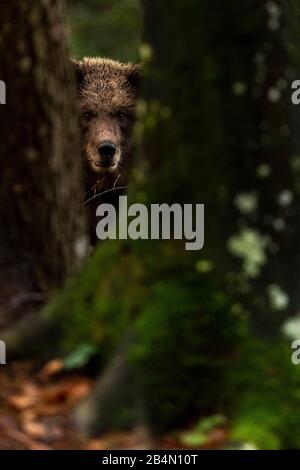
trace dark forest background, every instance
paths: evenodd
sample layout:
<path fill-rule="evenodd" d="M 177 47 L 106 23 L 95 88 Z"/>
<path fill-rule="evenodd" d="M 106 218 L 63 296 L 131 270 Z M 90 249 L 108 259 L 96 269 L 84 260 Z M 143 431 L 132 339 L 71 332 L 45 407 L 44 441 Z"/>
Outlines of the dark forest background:
<path fill-rule="evenodd" d="M 300 367 L 292 363 L 292 341 L 300 338 L 300 110 L 291 103 L 291 83 L 300 77 L 300 0 L 279 1 L 241 0 L 173 0 L 68 0 L 64 12 L 59 1 L 45 7 L 20 8 L 18 37 L 12 8 L 0 6 L 4 44 L 12 44 L 18 61 L 11 61 L 11 50 L 0 58 L 0 75 L 16 98 L 1 109 L 0 123 L 7 136 L 0 145 L 4 168 L 1 178 L 1 316 L 0 337 L 7 343 L 8 365 L 3 367 L 5 390 L 0 417 L 0 443 L 1 447 L 1 421 L 9 415 L 7 401 L 15 410 L 15 426 L 40 444 L 42 426 L 48 446 L 59 447 L 50 437 L 52 424 L 36 408 L 36 403 L 22 407 L 9 387 L 23 383 L 16 397 L 28 398 L 28 371 L 38 374 L 34 384 L 41 397 L 57 380 L 75 395 L 61 411 L 65 419 L 55 427 L 86 436 L 97 436 L 96 449 L 106 445 L 103 436 L 124 434 L 112 445 L 150 447 L 300 449 L 299 417 L 300 391 Z M 188 252 L 178 240 L 109 241 L 101 244 L 85 262 L 85 218 L 80 201 L 80 156 L 72 96 L 74 89 L 71 72 L 65 64 L 70 51 L 74 57 L 96 56 L 143 63 L 143 84 L 138 105 L 132 172 L 129 187 L 130 201 L 146 203 L 205 203 L 205 246 L 200 252 Z M 32 443 L 8 436 L 5 446 L 32 447 Z M 35 36 L 32 68 L 28 62 L 27 37 Z M 88 447 L 87 441 L 70 440 L 59 446 Z M 18 65 L 33 72 L 24 79 L 16 71 Z M 30 85 L 39 93 L 26 96 Z M 138 431 L 138 444 L 129 440 Z M 20 96 L 25 96 L 20 113 Z M 10 369 L 17 374 L 9 380 Z"/>

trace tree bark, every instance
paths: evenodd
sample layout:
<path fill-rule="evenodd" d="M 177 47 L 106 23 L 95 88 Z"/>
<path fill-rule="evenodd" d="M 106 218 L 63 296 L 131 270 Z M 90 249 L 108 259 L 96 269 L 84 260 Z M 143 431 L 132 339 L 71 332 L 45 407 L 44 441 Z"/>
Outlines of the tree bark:
<path fill-rule="evenodd" d="M 0 326 L 9 322 L 17 315 L 22 314 L 44 302 L 49 292 L 63 284 L 67 277 L 75 273 L 85 254 L 86 239 L 84 215 L 82 206 L 83 196 L 82 173 L 75 96 L 75 87 L 69 59 L 63 9 L 60 0 L 25 0 L 21 2 L 0 2 L 1 34 L 0 77 L 6 84 L 6 105 L 1 106 L 0 121 L 2 136 L 0 143 L 1 166 L 0 189 Z"/>

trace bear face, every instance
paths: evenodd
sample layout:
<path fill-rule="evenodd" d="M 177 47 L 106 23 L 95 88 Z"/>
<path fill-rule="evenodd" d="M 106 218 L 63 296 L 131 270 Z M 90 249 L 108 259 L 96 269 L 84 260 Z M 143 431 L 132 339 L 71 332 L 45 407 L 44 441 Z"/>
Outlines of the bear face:
<path fill-rule="evenodd" d="M 73 60 L 76 76 L 79 101 L 79 111 L 82 133 L 82 153 L 88 165 L 89 172 L 99 179 L 118 175 L 130 151 L 132 133 L 135 117 L 135 110 L 140 78 L 140 69 L 138 65 L 130 64 L 123 64 L 109 59 L 93 58 L 86 58 L 80 61 Z"/>

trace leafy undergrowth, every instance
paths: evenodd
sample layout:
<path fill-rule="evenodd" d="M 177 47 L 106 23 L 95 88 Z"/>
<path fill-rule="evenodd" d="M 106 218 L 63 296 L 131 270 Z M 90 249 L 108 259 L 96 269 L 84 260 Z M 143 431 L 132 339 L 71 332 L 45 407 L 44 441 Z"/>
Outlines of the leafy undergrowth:
<path fill-rule="evenodd" d="M 199 447 L 198 430 L 192 436 L 188 432 L 176 433 L 158 438 L 153 438 L 145 428 L 140 427 L 128 432 L 112 431 L 98 438 L 89 439 L 75 431 L 68 417 L 72 407 L 90 391 L 94 382 L 83 374 L 62 372 L 62 365 L 60 360 L 52 360 L 41 369 L 37 369 L 32 363 L 22 361 L 1 367 L 0 384 L 0 450 L 20 450 L 25 449 L 34 450 L 71 449 L 105 450 L 110 449 L 170 449 L 193 448 L 193 439 L 195 443 L 194 447 Z M 221 421 L 219 426 L 211 426 L 201 446 L 205 448 L 219 448 L 225 446 L 228 436 L 228 432 Z M 200 436 L 203 440 L 203 428 Z"/>

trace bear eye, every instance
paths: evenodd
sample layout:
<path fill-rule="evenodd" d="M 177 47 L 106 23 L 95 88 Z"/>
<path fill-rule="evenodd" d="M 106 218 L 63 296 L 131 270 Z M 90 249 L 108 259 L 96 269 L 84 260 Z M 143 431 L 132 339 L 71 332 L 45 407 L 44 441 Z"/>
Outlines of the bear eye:
<path fill-rule="evenodd" d="M 85 111 L 83 114 L 83 118 L 86 120 L 88 120 L 92 119 L 94 115 L 92 111 Z"/>
<path fill-rule="evenodd" d="M 119 121 L 124 121 L 126 118 L 126 114 L 122 111 L 120 111 L 116 113 L 116 116 Z"/>

